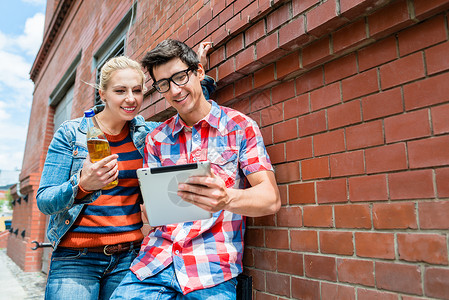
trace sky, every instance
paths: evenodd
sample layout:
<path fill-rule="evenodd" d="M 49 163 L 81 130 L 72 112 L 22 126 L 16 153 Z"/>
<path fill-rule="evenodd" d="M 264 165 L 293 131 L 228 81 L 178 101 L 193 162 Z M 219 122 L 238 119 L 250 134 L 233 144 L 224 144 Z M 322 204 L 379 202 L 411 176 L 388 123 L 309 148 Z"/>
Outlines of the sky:
<path fill-rule="evenodd" d="M 0 171 L 21 170 L 26 138 L 34 87 L 29 74 L 35 58 L 42 42 L 45 17 L 46 0 L 9 0 L 0 2 L 0 10 L 2 14 L 0 21 Z"/>

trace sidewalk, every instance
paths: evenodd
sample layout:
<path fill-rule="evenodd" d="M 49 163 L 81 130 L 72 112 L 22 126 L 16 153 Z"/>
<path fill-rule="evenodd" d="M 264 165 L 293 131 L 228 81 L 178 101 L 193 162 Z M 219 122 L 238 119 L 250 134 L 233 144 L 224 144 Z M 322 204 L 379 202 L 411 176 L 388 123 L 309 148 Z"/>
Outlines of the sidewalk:
<path fill-rule="evenodd" d="M 6 249 L 0 249 L 0 300 L 40 300 L 44 299 L 44 295 L 46 279 L 46 274 L 39 272 L 24 272 L 6 255 Z"/>

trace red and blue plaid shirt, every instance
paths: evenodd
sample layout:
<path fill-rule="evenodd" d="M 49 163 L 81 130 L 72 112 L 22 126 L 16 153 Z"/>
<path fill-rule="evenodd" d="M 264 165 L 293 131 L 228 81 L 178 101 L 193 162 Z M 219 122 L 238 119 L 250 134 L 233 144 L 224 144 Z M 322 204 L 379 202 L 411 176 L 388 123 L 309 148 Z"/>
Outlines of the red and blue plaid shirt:
<path fill-rule="evenodd" d="M 177 114 L 159 126 L 147 136 L 145 155 L 145 167 L 174 165 L 202 161 L 210 161 L 213 169 L 225 182 L 228 188 L 241 188 L 248 187 L 245 177 L 253 172 L 273 170 L 259 129 L 255 122 L 241 113 L 232 109 L 219 106 L 213 101 L 209 101 L 212 105 L 210 113 L 189 129 Z M 243 245 L 245 226 L 245 217 L 223 210 L 213 214 L 212 218 L 205 220 L 168 225 L 154 228 L 144 240 L 139 255 L 132 264 L 131 269 L 140 280 L 155 275 L 173 262 L 177 278 L 184 294 L 196 290 L 214 286 L 237 276 L 242 270 Z"/>

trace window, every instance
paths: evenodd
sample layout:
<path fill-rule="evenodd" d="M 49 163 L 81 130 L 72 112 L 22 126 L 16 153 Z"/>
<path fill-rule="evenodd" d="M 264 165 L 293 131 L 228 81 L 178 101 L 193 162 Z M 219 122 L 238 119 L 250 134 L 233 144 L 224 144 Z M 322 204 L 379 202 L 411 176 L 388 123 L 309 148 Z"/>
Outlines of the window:
<path fill-rule="evenodd" d="M 128 32 L 130 27 L 135 21 L 135 13 L 137 2 L 135 2 L 110 35 L 99 49 L 94 55 L 93 60 L 93 66 L 92 66 L 96 73 L 96 83 L 99 84 L 101 66 L 102 67 L 108 59 L 121 55 L 125 55 L 126 51 L 126 40 Z M 100 96 L 97 89 L 95 92 L 95 97 L 94 101 L 95 105 L 101 103 Z"/>

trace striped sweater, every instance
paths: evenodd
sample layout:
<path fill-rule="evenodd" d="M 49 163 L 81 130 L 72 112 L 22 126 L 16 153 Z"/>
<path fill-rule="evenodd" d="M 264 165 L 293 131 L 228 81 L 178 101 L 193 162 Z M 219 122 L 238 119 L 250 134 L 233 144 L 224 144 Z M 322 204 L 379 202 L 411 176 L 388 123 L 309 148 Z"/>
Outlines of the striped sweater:
<path fill-rule="evenodd" d="M 142 223 L 140 205 L 140 191 L 138 181 L 135 170 L 142 167 L 142 157 L 134 145 L 129 133 L 129 125 L 127 123 L 119 135 L 114 136 L 105 134 L 111 147 L 111 152 L 119 155 L 118 161 L 119 177 L 119 181 L 117 186 L 111 189 L 102 191 L 102 195 L 92 203 L 85 205 L 74 224 L 63 238 L 60 244 L 63 247 L 94 247 L 127 242 L 143 240 L 143 236 L 141 232 Z M 78 193 L 77 198 L 79 199 L 85 196 L 87 192 L 81 189 Z"/>

